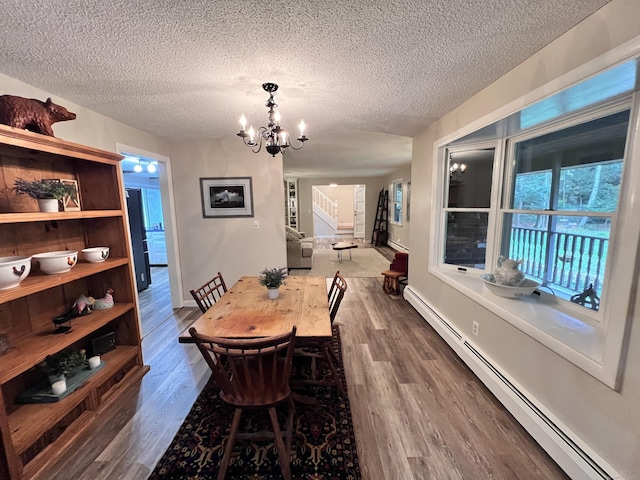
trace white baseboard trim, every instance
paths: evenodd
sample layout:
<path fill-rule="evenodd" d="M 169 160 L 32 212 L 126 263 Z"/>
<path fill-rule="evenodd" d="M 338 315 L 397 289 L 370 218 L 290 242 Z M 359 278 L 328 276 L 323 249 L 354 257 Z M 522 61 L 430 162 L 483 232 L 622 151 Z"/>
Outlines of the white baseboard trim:
<path fill-rule="evenodd" d="M 398 251 L 405 253 L 409 253 L 409 249 L 402 245 L 392 240 L 388 240 L 386 244 L 395 250 Z"/>
<path fill-rule="evenodd" d="M 184 307 L 191 307 L 198 308 L 198 306 L 195 300 L 191 299 L 189 300 L 185 299 L 183 302 Z"/>
<path fill-rule="evenodd" d="M 622 480 L 621 476 L 572 431 L 551 413 L 544 408 L 540 402 L 501 370 L 498 364 L 494 362 L 461 333 L 432 306 L 408 285 L 403 292 L 404 297 L 438 333 L 493 394 L 561 468 L 574 480 Z"/>

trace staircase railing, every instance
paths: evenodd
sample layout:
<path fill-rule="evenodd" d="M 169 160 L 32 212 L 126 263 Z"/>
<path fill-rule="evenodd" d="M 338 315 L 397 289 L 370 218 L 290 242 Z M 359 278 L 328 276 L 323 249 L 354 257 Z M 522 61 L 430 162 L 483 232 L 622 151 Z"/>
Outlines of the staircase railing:
<path fill-rule="evenodd" d="M 312 188 L 313 203 L 319 207 L 323 211 L 331 218 L 337 221 L 338 217 L 338 202 L 332 200 L 315 187 Z"/>

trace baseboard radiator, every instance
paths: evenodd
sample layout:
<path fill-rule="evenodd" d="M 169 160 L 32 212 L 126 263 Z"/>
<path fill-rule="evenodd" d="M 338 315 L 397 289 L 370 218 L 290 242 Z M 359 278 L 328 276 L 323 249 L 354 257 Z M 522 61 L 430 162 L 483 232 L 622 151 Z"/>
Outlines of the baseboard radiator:
<path fill-rule="evenodd" d="M 487 357 L 418 294 L 409 285 L 404 290 L 403 296 L 439 334 L 493 394 L 561 468 L 574 480 L 622 480 L 621 476 L 573 433 L 550 413 L 545 411 L 539 402 L 505 374 Z"/>
<path fill-rule="evenodd" d="M 404 246 L 392 240 L 387 240 L 387 245 L 397 251 L 399 251 L 405 253 L 409 253 L 409 250 Z"/>

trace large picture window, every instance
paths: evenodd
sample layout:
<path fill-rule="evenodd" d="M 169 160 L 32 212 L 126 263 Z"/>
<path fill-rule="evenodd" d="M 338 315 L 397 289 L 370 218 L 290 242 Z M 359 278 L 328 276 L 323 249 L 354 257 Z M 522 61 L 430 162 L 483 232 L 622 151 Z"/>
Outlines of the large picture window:
<path fill-rule="evenodd" d="M 522 260 L 521 270 L 528 276 L 536 280 L 558 297 L 576 302 L 585 291 L 594 292 L 596 301 L 584 306 L 597 311 L 604 291 L 611 226 L 617 209 L 630 111 L 626 110 L 527 139 L 510 141 L 507 165 L 513 165 L 507 176 L 511 182 L 504 189 L 509 192 L 503 210 L 501 255 Z"/>
<path fill-rule="evenodd" d="M 429 271 L 510 323 L 614 388 L 618 379 L 630 302 L 634 294 L 634 264 L 640 239 L 640 228 L 632 210 L 635 203 L 633 192 L 640 191 L 640 167 L 629 160 L 640 152 L 640 141 L 637 130 L 640 101 L 637 97 L 638 60 L 634 59 L 600 73 L 471 133 L 436 145 L 438 162 L 434 167 L 434 201 L 437 211 L 433 232 Z M 503 299 L 482 286 L 481 275 L 494 272 L 500 257 L 521 260 L 520 271 L 540 284 L 534 295 L 519 300 Z"/>

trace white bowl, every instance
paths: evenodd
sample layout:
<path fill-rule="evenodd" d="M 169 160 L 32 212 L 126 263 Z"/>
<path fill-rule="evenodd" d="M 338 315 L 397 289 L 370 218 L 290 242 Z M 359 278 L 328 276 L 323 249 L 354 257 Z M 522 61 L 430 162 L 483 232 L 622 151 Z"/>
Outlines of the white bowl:
<path fill-rule="evenodd" d="M 76 251 L 64 250 L 66 251 L 56 251 L 37 254 L 32 257 L 34 261 L 38 263 L 41 271 L 47 274 L 57 274 L 69 271 L 77 262 L 77 256 L 78 252 Z"/>
<path fill-rule="evenodd" d="M 109 247 L 93 247 L 91 248 L 86 248 L 82 250 L 83 256 L 86 261 L 93 263 L 97 263 L 104 262 L 108 258 L 110 250 Z"/>
<path fill-rule="evenodd" d="M 494 294 L 506 298 L 518 299 L 532 294 L 541 284 L 537 282 L 527 278 L 522 285 L 516 287 L 497 284 L 495 281 L 494 275 L 490 274 L 483 274 L 481 277 L 486 287 Z"/>
<path fill-rule="evenodd" d="M 16 287 L 29 275 L 31 268 L 31 257 L 17 256 L 9 256 L 7 257 L 0 257 L 0 290 L 10 289 Z"/>

